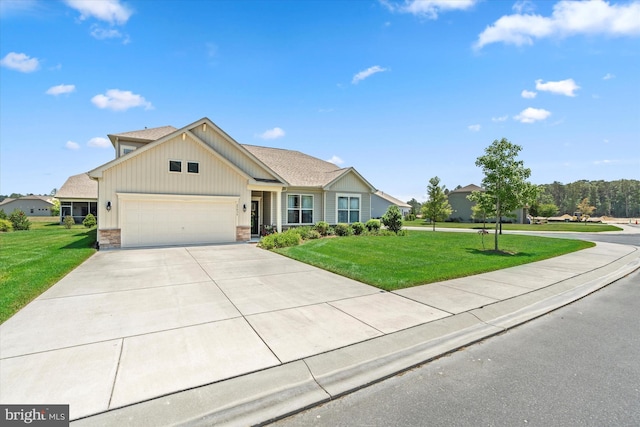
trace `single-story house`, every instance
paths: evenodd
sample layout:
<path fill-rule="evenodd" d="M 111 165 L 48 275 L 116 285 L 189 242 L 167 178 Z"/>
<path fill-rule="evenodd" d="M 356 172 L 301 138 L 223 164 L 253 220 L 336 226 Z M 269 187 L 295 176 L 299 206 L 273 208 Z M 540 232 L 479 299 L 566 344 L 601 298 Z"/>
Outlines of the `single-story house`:
<path fill-rule="evenodd" d="M 472 207 L 476 204 L 467 198 L 473 191 L 486 191 L 482 188 L 474 184 L 470 184 L 466 186 L 449 192 L 448 195 L 448 201 L 452 208 L 452 212 L 448 221 L 459 220 L 463 222 L 473 222 L 472 213 Z M 527 208 L 520 208 L 513 211 L 512 214 L 515 215 L 515 222 L 521 224 L 527 221 Z"/>
<path fill-rule="evenodd" d="M 8 216 L 16 209 L 23 211 L 28 216 L 51 216 L 51 209 L 53 206 L 53 196 L 45 196 L 31 195 L 29 196 L 25 196 L 18 198 L 7 198 L 0 202 L 0 210 L 3 210 Z"/>
<path fill-rule="evenodd" d="M 344 168 L 297 151 L 240 144 L 206 117 L 182 128 L 165 127 L 108 135 L 115 149 L 115 159 L 88 172 L 88 176 L 97 182 L 98 242 L 102 248 L 217 243 L 249 240 L 260 235 L 264 228 L 273 226 L 276 230 L 299 225 L 310 225 L 322 220 L 331 224 L 365 222 L 371 217 L 373 186 L 352 167 Z"/>
<path fill-rule="evenodd" d="M 86 216 L 90 213 L 97 217 L 98 182 L 91 179 L 87 173 L 70 176 L 56 194 L 56 198 L 60 201 L 60 222 L 67 216 L 72 216 L 77 224 L 82 222 Z"/>
<path fill-rule="evenodd" d="M 378 190 L 372 196 L 372 204 L 371 214 L 372 218 L 381 218 L 386 212 L 391 205 L 395 205 L 399 207 L 403 217 L 408 214 L 411 210 L 411 206 L 408 204 L 390 195 Z"/>

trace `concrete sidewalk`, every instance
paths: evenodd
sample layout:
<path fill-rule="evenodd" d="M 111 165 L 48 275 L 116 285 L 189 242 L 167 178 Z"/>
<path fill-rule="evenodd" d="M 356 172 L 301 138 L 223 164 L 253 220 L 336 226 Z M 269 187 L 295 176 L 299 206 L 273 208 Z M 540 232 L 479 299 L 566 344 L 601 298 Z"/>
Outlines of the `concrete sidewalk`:
<path fill-rule="evenodd" d="M 69 403 L 73 425 L 206 425 L 219 424 L 248 425 L 264 422 L 330 399 L 512 327 L 597 290 L 640 267 L 640 251 L 631 246 L 599 243 L 596 247 L 557 258 L 462 279 L 415 287 L 389 293 L 248 245 L 232 245 L 109 251 L 99 252 L 0 327 L 0 403 Z"/>

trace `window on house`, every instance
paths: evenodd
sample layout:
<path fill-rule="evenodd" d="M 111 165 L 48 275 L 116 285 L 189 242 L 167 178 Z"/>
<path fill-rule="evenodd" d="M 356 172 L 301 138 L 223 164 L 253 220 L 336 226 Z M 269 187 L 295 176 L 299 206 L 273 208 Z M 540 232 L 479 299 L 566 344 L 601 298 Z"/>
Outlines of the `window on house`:
<path fill-rule="evenodd" d="M 133 151 L 135 151 L 136 147 L 132 146 L 120 145 L 121 155 L 125 155 Z"/>
<path fill-rule="evenodd" d="M 355 196 L 340 195 L 338 198 L 338 223 L 351 223 L 360 221 L 360 207 L 361 203 L 360 196 Z"/>
<path fill-rule="evenodd" d="M 199 172 L 199 163 L 197 162 L 187 162 L 187 172 L 190 173 L 198 174 Z"/>
<path fill-rule="evenodd" d="M 313 224 L 313 195 L 287 195 L 287 224 Z"/>
<path fill-rule="evenodd" d="M 169 160 L 169 171 L 172 172 L 181 172 L 182 170 L 182 162 L 180 161 L 173 160 Z"/>

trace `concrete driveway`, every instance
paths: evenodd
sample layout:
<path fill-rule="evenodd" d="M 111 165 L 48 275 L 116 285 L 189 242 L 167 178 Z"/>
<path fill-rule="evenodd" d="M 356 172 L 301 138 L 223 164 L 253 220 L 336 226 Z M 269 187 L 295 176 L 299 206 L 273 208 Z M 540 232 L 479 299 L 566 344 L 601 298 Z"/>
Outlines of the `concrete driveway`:
<path fill-rule="evenodd" d="M 246 244 L 100 251 L 0 326 L 0 403 L 69 404 L 71 420 L 297 361 L 363 342 L 388 346 L 377 338 L 482 307 L 514 298 L 560 282 L 563 291 L 583 281 L 606 273 L 615 260 L 625 260 L 635 250 L 627 246 L 600 244 L 594 248 L 557 258 L 476 276 L 407 289 L 389 293 Z"/>
<path fill-rule="evenodd" d="M 0 327 L 0 402 L 5 403 L 69 403 L 72 419 L 263 369 L 365 340 L 449 315 L 443 311 L 387 293 L 382 293 L 377 289 L 245 244 L 230 245 L 107 251 L 97 253 Z M 357 320 L 362 304 L 372 308 L 359 315 L 368 321 Z M 403 313 L 394 320 L 389 319 L 388 310 Z"/>

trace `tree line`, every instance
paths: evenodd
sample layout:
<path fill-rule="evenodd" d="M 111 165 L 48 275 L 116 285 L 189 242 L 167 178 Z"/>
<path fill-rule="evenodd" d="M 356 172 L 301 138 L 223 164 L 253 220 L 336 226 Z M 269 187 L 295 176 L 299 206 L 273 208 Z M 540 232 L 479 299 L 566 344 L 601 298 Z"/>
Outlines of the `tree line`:
<path fill-rule="evenodd" d="M 588 199 L 589 203 L 594 209 L 592 216 L 604 216 L 630 218 L 640 216 L 640 180 L 626 179 L 612 181 L 596 181 L 582 180 L 567 184 L 563 184 L 556 181 L 551 184 L 538 185 L 539 191 L 537 199 L 538 204 L 554 204 L 558 209 L 559 216 L 565 213 L 571 214 L 577 210 L 577 206 L 583 199 Z"/>

